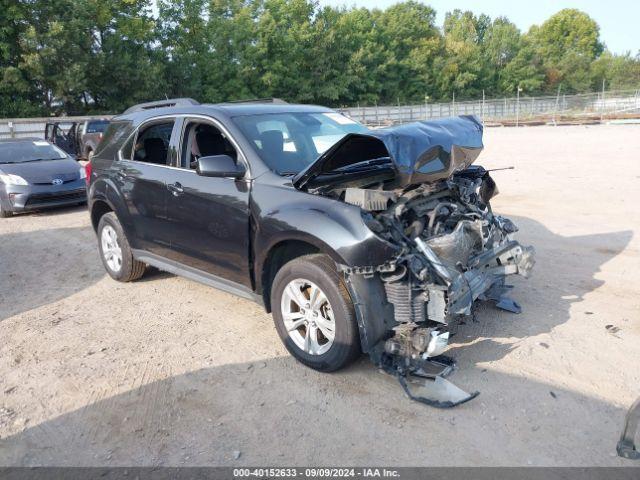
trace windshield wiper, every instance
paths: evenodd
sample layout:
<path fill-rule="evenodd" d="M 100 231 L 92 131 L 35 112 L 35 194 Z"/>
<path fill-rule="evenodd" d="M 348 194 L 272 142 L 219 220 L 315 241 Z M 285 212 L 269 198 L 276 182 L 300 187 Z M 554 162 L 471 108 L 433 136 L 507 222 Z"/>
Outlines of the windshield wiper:
<path fill-rule="evenodd" d="M 64 159 L 67 157 L 57 157 L 55 158 L 40 158 L 24 160 L 19 162 L 11 162 L 14 163 L 24 163 L 41 161 L 58 160 Z"/>
<path fill-rule="evenodd" d="M 381 170 L 386 169 L 383 167 L 392 167 L 393 163 L 389 158 L 379 158 L 381 159 L 368 160 L 338 168 L 330 171 L 322 172 L 319 175 L 323 177 L 330 177 L 339 176 L 347 174 L 354 174 L 359 172 L 363 172 Z"/>
<path fill-rule="evenodd" d="M 381 158 L 371 159 L 362 161 L 342 167 L 333 170 L 328 172 L 323 172 L 322 175 L 336 175 L 345 173 L 356 172 L 362 170 L 366 170 L 383 165 L 388 165 L 393 163 L 389 157 L 383 157 Z M 288 171 L 278 172 L 279 175 L 284 176 L 291 176 L 296 175 L 300 172 Z"/>
<path fill-rule="evenodd" d="M 366 169 L 373 166 L 377 166 L 392 163 L 389 157 L 383 157 L 359 162 L 335 169 L 336 172 L 340 172 L 351 171 L 355 170 Z"/>

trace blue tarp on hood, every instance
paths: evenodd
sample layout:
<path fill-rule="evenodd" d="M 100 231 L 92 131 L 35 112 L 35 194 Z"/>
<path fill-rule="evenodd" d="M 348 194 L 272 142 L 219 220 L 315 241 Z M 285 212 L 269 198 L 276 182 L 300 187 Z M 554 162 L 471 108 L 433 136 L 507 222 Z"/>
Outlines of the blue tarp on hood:
<path fill-rule="evenodd" d="M 474 116 L 461 116 L 430 121 L 425 121 L 372 131 L 371 135 L 382 140 L 398 172 L 400 183 L 404 185 L 432 181 L 442 178 L 447 178 L 453 173 L 464 169 L 473 163 L 483 148 L 482 138 L 483 132 L 483 127 L 479 119 Z"/>
<path fill-rule="evenodd" d="M 367 134 L 348 134 L 324 153 L 312 164 L 294 177 L 293 181 L 296 188 L 301 188 L 315 177 L 352 164 L 383 157 L 390 157 L 396 171 L 396 186 L 404 187 L 410 185 L 430 182 L 448 177 L 457 171 L 463 170 L 475 161 L 483 147 L 482 139 L 483 125 L 476 116 L 460 116 L 430 121 L 418 122 L 371 131 Z"/>

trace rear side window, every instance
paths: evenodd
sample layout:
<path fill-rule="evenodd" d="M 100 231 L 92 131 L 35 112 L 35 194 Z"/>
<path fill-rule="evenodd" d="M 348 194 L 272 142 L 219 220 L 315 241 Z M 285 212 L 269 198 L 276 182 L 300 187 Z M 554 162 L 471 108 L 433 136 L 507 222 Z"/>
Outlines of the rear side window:
<path fill-rule="evenodd" d="M 86 133 L 100 133 L 104 132 L 107 128 L 109 124 L 109 121 L 103 120 L 99 121 L 89 121 L 87 125 Z"/>
<path fill-rule="evenodd" d="M 139 132 L 136 138 L 133 150 L 133 160 L 148 163 L 159 165 L 168 165 L 168 149 L 174 124 L 173 120 L 150 125 L 142 128 Z"/>

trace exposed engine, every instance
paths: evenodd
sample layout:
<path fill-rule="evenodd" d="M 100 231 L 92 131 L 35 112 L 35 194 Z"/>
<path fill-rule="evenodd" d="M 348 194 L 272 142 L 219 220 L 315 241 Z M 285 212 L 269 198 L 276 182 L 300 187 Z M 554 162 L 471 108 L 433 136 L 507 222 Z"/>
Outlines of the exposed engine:
<path fill-rule="evenodd" d="M 496 186 L 486 169 L 478 166 L 472 166 L 444 180 L 422 185 L 402 191 L 390 191 L 379 188 L 345 188 L 344 201 L 361 207 L 366 225 L 378 235 L 401 247 L 401 254 L 392 261 L 374 268 L 384 285 L 387 301 L 393 305 L 396 334 L 385 342 L 385 349 L 388 353 L 413 358 L 438 356 L 443 350 L 448 338 L 447 325 L 459 315 L 470 315 L 474 300 L 494 300 L 498 306 L 513 311 L 519 311 L 519 306 L 504 295 L 508 289 L 503 278 L 510 274 L 528 275 L 533 263 L 533 248 L 520 246 L 511 236 L 518 229 L 511 221 L 492 212 L 489 201 L 497 192 Z M 356 268 L 352 273 L 375 273 Z"/>
<path fill-rule="evenodd" d="M 512 274 L 528 275 L 534 263 L 532 248 L 522 246 L 512 238 L 517 229 L 511 221 L 492 212 L 490 202 L 497 192 L 495 183 L 486 169 L 473 164 L 482 150 L 482 121 L 470 115 L 452 118 L 413 123 L 373 131 L 367 134 L 350 134 L 345 136 L 309 167 L 294 177 L 293 185 L 357 206 L 368 229 L 391 244 L 395 253 L 381 265 L 339 265 L 348 285 L 358 284 L 376 297 L 377 312 L 369 310 L 368 314 L 376 317 L 375 344 L 368 350 L 372 359 L 380 368 L 396 377 L 410 398 L 437 407 L 451 407 L 473 399 L 479 392 L 468 393 L 444 378 L 453 371 L 455 362 L 441 354 L 446 350 L 454 321 L 462 316 L 471 315 L 475 300 L 492 300 L 500 308 L 514 312 L 520 312 L 520 306 L 506 295 L 510 287 L 505 284 L 505 277 Z"/>

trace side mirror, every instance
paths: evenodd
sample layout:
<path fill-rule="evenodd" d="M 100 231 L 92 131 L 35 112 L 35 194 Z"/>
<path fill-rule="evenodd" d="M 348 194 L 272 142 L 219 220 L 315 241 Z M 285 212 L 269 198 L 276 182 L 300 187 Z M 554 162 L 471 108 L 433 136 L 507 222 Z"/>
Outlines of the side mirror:
<path fill-rule="evenodd" d="M 243 177 L 247 171 L 242 163 L 234 161 L 233 158 L 228 155 L 214 155 L 212 156 L 206 156 L 198 159 L 196 171 L 198 175 L 210 177 L 227 178 L 233 178 L 238 179 Z"/>

